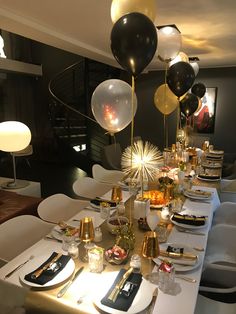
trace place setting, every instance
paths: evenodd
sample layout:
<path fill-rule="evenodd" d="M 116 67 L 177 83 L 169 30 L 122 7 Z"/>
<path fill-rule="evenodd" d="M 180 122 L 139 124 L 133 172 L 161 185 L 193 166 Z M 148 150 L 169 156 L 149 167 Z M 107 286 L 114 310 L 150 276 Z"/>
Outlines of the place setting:
<path fill-rule="evenodd" d="M 199 189 L 194 189 L 196 190 L 190 189 L 188 189 L 184 191 L 184 195 L 190 199 L 193 200 L 197 200 L 206 201 L 211 201 L 212 197 L 212 193 L 211 192 Z"/>
<path fill-rule="evenodd" d="M 170 220 L 177 228 L 184 229 L 191 229 L 193 230 L 205 228 L 208 224 L 208 216 L 203 215 L 185 214 L 177 213 L 175 213 L 171 215 Z"/>
<path fill-rule="evenodd" d="M 37 256 L 25 265 L 22 269 L 19 275 L 19 278 L 22 284 L 29 287 L 41 289 L 51 288 L 60 284 L 68 279 L 73 273 L 75 269 L 75 264 L 73 260 L 69 255 L 65 255 L 57 252 L 54 252 L 50 254 L 44 254 Z"/>
<path fill-rule="evenodd" d="M 188 245 L 181 243 L 164 243 L 160 244 L 160 253 L 158 257 L 152 260 L 158 265 L 162 265 L 160 264 L 167 259 L 170 262 L 174 264 L 175 270 L 177 272 L 185 272 L 193 270 L 199 266 L 202 262 L 202 258 L 201 254 L 196 254 L 196 250 Z"/>

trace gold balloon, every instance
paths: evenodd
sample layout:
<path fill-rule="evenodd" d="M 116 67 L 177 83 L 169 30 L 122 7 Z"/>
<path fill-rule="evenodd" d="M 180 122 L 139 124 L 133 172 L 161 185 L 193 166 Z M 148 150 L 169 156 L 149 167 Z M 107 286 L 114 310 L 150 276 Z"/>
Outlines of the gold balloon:
<path fill-rule="evenodd" d="M 169 62 L 169 67 L 178 62 L 182 62 L 181 61 L 189 63 L 189 57 L 183 52 L 179 52 L 179 53 L 173 60 Z"/>
<path fill-rule="evenodd" d="M 111 6 L 111 18 L 113 23 L 114 23 L 120 18 L 126 14 L 133 12 L 138 12 L 143 14 L 150 18 L 153 23 L 156 17 L 156 1 L 154 0 L 113 0 Z"/>
<path fill-rule="evenodd" d="M 158 87 L 154 95 L 154 103 L 157 109 L 164 114 L 167 115 L 174 111 L 177 107 L 179 103 L 179 102 L 176 96 L 169 88 L 167 84 L 162 84 L 162 85 Z"/>

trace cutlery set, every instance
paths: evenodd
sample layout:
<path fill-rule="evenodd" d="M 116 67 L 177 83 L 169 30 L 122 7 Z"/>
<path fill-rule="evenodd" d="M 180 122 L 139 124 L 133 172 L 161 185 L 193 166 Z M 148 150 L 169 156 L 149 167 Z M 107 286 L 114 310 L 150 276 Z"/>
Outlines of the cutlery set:
<path fill-rule="evenodd" d="M 62 289 L 58 292 L 57 297 L 57 298 L 61 298 L 66 292 L 76 278 L 80 275 L 84 268 L 83 265 L 74 275 Z"/>
<path fill-rule="evenodd" d="M 4 279 L 8 278 L 14 273 L 21 268 L 31 260 L 35 257 L 32 255 L 27 259 L 27 260 L 16 267 L 6 275 Z"/>
<path fill-rule="evenodd" d="M 33 279 L 37 279 L 45 270 L 52 269 L 54 272 L 57 266 L 58 267 L 56 262 L 59 260 L 62 255 L 62 253 L 58 253 L 54 258 L 43 266 L 41 267 L 32 274 L 31 277 Z"/>

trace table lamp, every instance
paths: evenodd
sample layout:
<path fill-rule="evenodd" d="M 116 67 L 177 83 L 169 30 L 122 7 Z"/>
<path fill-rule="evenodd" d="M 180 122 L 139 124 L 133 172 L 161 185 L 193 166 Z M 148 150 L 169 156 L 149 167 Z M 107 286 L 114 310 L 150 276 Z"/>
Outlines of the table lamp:
<path fill-rule="evenodd" d="M 12 153 L 13 166 L 13 170 L 14 180 L 6 183 L 1 186 L 2 188 L 11 189 L 15 189 L 22 188 L 28 185 L 29 183 L 25 181 L 20 180 L 16 180 L 16 169 L 14 152 L 17 152 L 27 147 L 31 140 L 31 133 L 29 128 L 24 124 L 20 122 L 16 121 L 8 121 L 0 123 L 0 150 Z"/>

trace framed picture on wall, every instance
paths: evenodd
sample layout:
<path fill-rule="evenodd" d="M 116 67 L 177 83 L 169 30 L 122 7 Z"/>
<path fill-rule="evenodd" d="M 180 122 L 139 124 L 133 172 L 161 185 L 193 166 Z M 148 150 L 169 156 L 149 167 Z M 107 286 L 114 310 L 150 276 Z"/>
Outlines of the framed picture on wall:
<path fill-rule="evenodd" d="M 200 110 L 193 114 L 193 131 L 197 133 L 214 133 L 215 122 L 216 108 L 217 91 L 217 87 L 208 87 L 207 86 L 205 95 L 201 98 L 202 104 Z"/>

